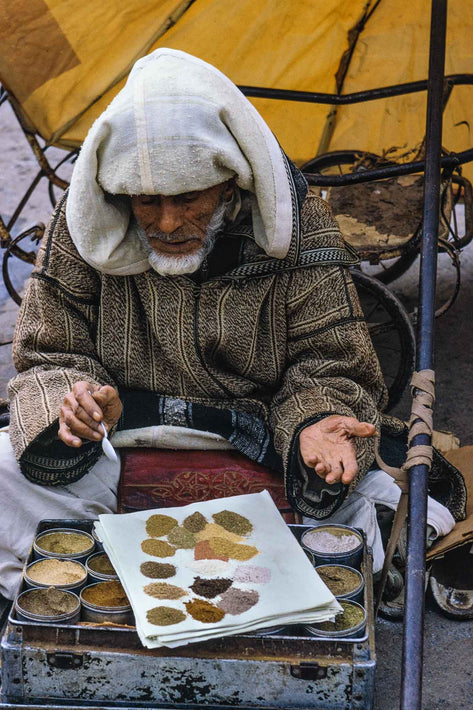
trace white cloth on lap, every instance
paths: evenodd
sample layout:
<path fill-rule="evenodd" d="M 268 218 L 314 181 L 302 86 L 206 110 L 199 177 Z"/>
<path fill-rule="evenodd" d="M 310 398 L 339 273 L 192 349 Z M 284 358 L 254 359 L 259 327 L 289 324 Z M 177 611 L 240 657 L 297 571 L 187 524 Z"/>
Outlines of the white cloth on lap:
<path fill-rule="evenodd" d="M 400 488 L 386 472 L 378 469 L 368 472 L 352 493 L 335 513 L 322 521 L 317 521 L 304 516 L 304 523 L 316 526 L 331 523 L 345 524 L 359 528 L 365 532 L 367 539 L 367 544 L 373 548 L 373 572 L 377 572 L 382 569 L 384 558 L 384 551 L 381 536 L 381 532 L 378 524 L 375 505 L 381 504 L 395 511 L 401 494 Z M 453 529 L 455 522 L 451 514 L 447 508 L 432 498 L 428 497 L 427 523 L 435 530 L 434 537 L 444 536 Z"/>
<path fill-rule="evenodd" d="M 0 498 L 2 506 L 0 517 L 0 593 L 8 599 L 13 599 L 19 584 L 21 572 L 33 538 L 38 522 L 43 519 L 72 519 L 97 518 L 99 514 L 117 512 L 117 491 L 120 474 L 120 462 L 114 464 L 102 456 L 92 469 L 80 480 L 66 486 L 52 487 L 42 486 L 29 482 L 22 473 L 15 458 L 7 430 L 2 430 L 0 434 Z"/>

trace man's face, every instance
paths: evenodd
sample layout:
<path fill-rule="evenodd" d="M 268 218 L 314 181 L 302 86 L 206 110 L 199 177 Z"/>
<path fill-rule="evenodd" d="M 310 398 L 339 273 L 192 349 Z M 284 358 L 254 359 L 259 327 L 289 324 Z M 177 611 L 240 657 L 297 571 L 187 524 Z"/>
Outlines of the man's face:
<path fill-rule="evenodd" d="M 139 195 L 131 197 L 132 211 L 150 249 L 150 264 L 161 273 L 187 273 L 196 270 L 208 252 L 209 237 L 213 239 L 217 227 L 221 227 L 223 220 L 222 202 L 231 195 L 233 188 L 230 181 L 203 190 L 185 193 L 173 196 L 155 195 Z M 220 208 L 219 225 L 213 224 Z M 193 268 L 183 270 L 190 264 Z M 214 234 L 209 234 L 209 228 L 213 230 Z M 162 270 L 158 267 L 164 265 Z M 176 269 L 172 268 L 175 263 Z"/>

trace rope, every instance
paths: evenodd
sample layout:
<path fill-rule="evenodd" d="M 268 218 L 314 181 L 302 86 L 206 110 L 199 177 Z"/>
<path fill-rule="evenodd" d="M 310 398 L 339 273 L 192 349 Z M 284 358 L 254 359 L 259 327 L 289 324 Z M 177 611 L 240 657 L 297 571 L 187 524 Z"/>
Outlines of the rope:
<path fill-rule="evenodd" d="M 401 490 L 401 496 L 397 507 L 389 540 L 386 549 L 384 563 L 375 606 L 375 614 L 377 614 L 385 586 L 389 568 L 391 564 L 407 514 L 408 505 L 408 472 L 412 467 L 423 464 L 430 470 L 433 454 L 431 445 L 411 445 L 412 440 L 419 434 L 425 434 L 432 438 L 433 430 L 433 407 L 435 400 L 435 374 L 433 370 L 427 369 L 418 372 L 414 372 L 411 381 L 411 390 L 412 398 L 411 415 L 409 420 L 408 449 L 406 460 L 401 468 L 390 466 L 383 461 L 379 452 L 379 437 L 376 441 L 375 452 L 376 462 L 381 469 L 391 475 Z"/>

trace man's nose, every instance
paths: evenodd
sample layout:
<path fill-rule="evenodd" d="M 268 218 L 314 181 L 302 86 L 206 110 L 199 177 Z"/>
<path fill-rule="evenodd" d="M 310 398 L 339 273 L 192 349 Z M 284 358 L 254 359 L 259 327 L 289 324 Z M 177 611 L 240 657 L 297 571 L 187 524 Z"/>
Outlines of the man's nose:
<path fill-rule="evenodd" d="M 176 204 L 172 198 L 162 197 L 157 208 L 157 225 L 160 231 L 170 234 L 183 225 L 183 214 L 182 205 Z"/>

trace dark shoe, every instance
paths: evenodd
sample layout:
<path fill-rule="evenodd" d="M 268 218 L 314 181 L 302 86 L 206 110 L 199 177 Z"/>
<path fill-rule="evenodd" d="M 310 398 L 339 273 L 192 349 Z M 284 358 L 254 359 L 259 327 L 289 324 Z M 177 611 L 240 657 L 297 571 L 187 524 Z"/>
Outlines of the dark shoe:
<path fill-rule="evenodd" d="M 445 615 L 458 619 L 473 619 L 473 556 L 470 552 L 471 542 L 445 554 L 442 558 L 435 560 L 432 565 L 430 580 L 430 586 L 434 600 Z"/>

